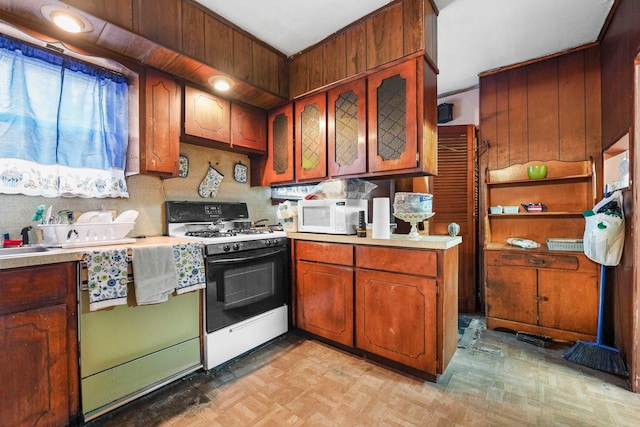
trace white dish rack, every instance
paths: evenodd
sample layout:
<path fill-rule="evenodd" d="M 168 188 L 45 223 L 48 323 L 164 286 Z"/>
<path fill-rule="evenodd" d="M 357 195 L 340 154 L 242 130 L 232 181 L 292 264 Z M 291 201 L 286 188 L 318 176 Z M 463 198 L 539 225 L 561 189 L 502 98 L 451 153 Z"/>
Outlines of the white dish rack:
<path fill-rule="evenodd" d="M 42 244 L 46 245 L 67 247 L 114 244 L 122 242 L 130 231 L 134 228 L 135 222 L 115 222 L 111 223 L 63 224 L 43 224 L 37 226 L 41 231 L 41 238 Z"/>

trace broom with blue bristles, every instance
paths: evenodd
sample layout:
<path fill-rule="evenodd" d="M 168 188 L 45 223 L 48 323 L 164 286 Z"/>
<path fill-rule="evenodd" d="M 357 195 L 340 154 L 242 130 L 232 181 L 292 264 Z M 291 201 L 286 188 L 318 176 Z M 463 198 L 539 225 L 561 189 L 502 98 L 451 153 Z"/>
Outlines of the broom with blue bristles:
<path fill-rule="evenodd" d="M 628 372 L 620 351 L 617 348 L 608 346 L 603 344 L 604 310 L 605 284 L 606 266 L 601 264 L 600 269 L 600 285 L 598 307 L 597 329 L 596 342 L 588 342 L 579 340 L 561 356 L 571 362 L 602 371 L 622 376 L 628 376 Z M 605 197 L 609 196 L 608 187 L 605 190 Z"/>
<path fill-rule="evenodd" d="M 628 372 L 624 361 L 619 350 L 615 348 L 603 344 L 602 336 L 603 332 L 604 299 L 605 281 L 605 266 L 601 264 L 597 331 L 596 342 L 588 342 L 579 340 L 561 356 L 571 362 L 602 371 L 622 376 L 628 376 Z"/>

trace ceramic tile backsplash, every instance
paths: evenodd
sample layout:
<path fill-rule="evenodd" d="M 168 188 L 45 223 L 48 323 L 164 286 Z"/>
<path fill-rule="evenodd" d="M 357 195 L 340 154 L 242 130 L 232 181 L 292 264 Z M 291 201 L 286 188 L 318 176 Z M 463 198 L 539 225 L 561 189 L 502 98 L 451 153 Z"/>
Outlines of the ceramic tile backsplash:
<path fill-rule="evenodd" d="M 185 178 L 162 179 L 154 176 L 136 175 L 127 178 L 129 199 L 111 199 L 51 198 L 0 194 L 1 213 L 0 218 L 0 233 L 10 233 L 12 238 L 20 238 L 20 231 L 23 227 L 36 224 L 30 220 L 38 205 L 53 205 L 53 212 L 64 209 L 73 210 L 76 217 L 87 211 L 104 209 L 114 209 L 120 212 L 129 209 L 139 210 L 135 228 L 129 236 L 153 236 L 162 234 L 164 225 L 164 200 L 175 200 L 204 201 L 206 200 L 246 202 L 252 220 L 267 218 L 270 223 L 276 223 L 275 207 L 271 205 L 270 187 L 250 187 L 249 183 L 238 183 L 233 178 L 233 167 L 239 161 L 248 165 L 250 161 L 246 155 L 181 143 L 181 153 L 189 158 L 189 172 Z M 225 176 L 214 199 L 204 199 L 198 195 L 198 186 L 207 172 L 209 162 Z M 36 234 L 34 230 L 29 235 L 32 241 L 36 241 Z"/>

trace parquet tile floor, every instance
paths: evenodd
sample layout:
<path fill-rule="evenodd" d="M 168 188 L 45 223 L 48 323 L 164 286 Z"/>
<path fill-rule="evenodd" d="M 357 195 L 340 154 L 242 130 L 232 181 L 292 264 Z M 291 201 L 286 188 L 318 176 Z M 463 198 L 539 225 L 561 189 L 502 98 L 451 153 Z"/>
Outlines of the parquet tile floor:
<path fill-rule="evenodd" d="M 631 393 L 626 379 L 567 362 L 560 356 L 569 346 L 555 343 L 550 348 L 542 348 L 520 341 L 511 333 L 485 330 L 483 317 L 476 316 L 461 337 L 458 349 L 446 371 L 436 383 L 426 382 L 388 369 L 293 332 L 215 372 L 198 372 L 91 421 L 89 426 L 174 426 L 178 427 L 313 426 L 640 426 L 640 394 Z"/>

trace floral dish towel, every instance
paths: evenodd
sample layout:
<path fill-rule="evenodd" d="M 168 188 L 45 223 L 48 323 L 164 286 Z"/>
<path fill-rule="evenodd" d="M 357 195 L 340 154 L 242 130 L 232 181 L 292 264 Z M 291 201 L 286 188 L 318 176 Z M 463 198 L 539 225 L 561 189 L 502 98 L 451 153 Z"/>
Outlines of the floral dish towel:
<path fill-rule="evenodd" d="M 85 260 L 87 265 L 88 277 L 88 288 L 90 304 L 90 311 L 93 311 L 113 306 L 127 304 L 127 269 L 128 267 L 127 248 L 121 249 L 104 250 L 85 252 Z"/>
<path fill-rule="evenodd" d="M 205 280 L 206 282 L 203 252 L 203 245 L 200 243 L 185 243 L 183 244 L 174 244 L 173 247 L 176 264 L 177 279 L 176 290 L 176 294 L 180 294 L 191 291 L 205 288 Z"/>

